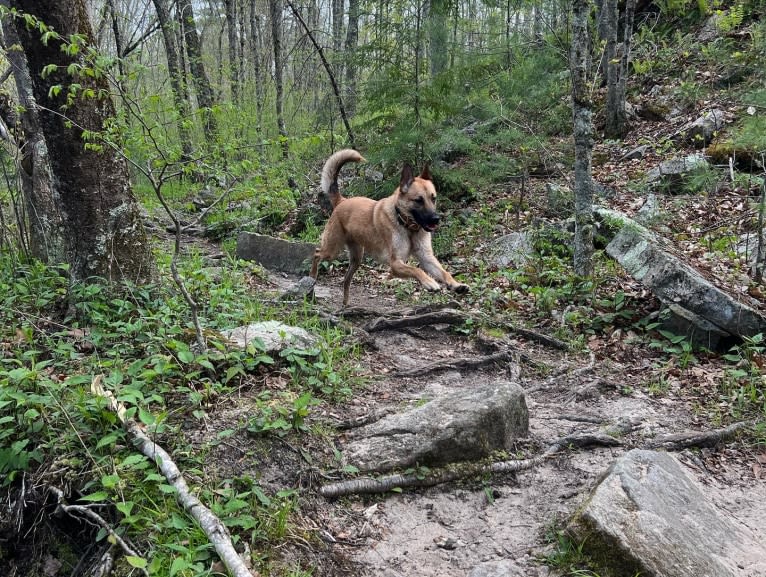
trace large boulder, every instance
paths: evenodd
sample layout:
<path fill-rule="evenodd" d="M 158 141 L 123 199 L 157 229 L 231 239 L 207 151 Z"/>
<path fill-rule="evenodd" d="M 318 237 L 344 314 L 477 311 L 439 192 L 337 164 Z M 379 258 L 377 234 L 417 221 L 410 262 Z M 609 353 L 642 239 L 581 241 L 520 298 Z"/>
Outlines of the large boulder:
<path fill-rule="evenodd" d="M 656 167 L 647 172 L 646 179 L 648 183 L 657 185 L 668 188 L 680 185 L 686 175 L 696 170 L 709 166 L 708 162 L 703 154 L 694 154 L 684 157 L 680 157 L 672 158 L 661 163 Z"/>
<path fill-rule="evenodd" d="M 634 449 L 621 457 L 610 467 L 570 525 L 571 532 L 593 558 L 617 577 L 633 577 L 639 574 L 643 577 L 754 577 L 766 575 L 766 547 L 750 529 L 718 510 L 676 460 L 668 453 Z"/>
<path fill-rule="evenodd" d="M 615 217 L 616 212 L 603 209 L 596 210 L 607 226 L 619 230 L 606 248 L 606 252 L 615 259 L 636 279 L 649 289 L 666 305 L 677 305 L 712 324 L 725 333 L 736 336 L 750 336 L 766 331 L 766 318 L 744 302 L 745 294 L 734 298 L 715 286 L 699 272 L 663 247 L 663 241 L 646 228 L 622 215 Z M 699 327 L 702 333 L 710 332 L 711 326 Z"/>
<path fill-rule="evenodd" d="M 273 237 L 247 232 L 241 232 L 237 239 L 236 258 L 253 261 L 268 269 L 293 274 L 303 274 L 309 271 L 316 245 L 310 243 L 289 241 Z"/>
<path fill-rule="evenodd" d="M 523 389 L 514 382 L 496 382 L 466 390 L 460 390 L 437 398 L 417 408 L 385 418 L 358 431 L 344 449 L 346 460 L 363 471 L 385 471 L 417 465 L 436 465 L 481 459 L 496 450 L 509 450 L 516 440 L 527 435 L 529 418 Z"/>

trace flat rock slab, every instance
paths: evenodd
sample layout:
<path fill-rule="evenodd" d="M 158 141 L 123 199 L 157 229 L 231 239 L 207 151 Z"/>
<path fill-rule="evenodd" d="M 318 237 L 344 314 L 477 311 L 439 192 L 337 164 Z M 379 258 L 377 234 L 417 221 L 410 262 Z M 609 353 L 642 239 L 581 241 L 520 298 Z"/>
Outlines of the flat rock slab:
<path fill-rule="evenodd" d="M 264 321 L 220 332 L 233 345 L 243 349 L 255 341 L 261 341 L 267 353 L 271 354 L 280 352 L 286 348 L 313 349 L 319 344 L 319 337 L 313 335 L 302 328 L 284 324 L 277 321 Z"/>
<path fill-rule="evenodd" d="M 311 243 L 289 241 L 265 235 L 247 232 L 241 232 L 237 239 L 236 254 L 237 258 L 256 262 L 266 269 L 301 275 L 309 271 L 316 245 Z"/>
<path fill-rule="evenodd" d="M 577 539 L 584 542 L 584 550 L 619 577 L 633 577 L 638 574 L 644 577 L 760 577 L 766 574 L 766 548 L 747 527 L 730 518 L 714 506 L 674 457 L 667 453 L 634 449 L 617 460 L 606 473 L 570 526 Z"/>
<path fill-rule="evenodd" d="M 693 154 L 686 157 L 680 158 L 674 158 L 663 162 L 658 166 L 649 171 L 646 176 L 647 182 L 651 183 L 664 182 L 673 183 L 677 182 L 679 177 L 700 168 L 708 166 L 708 162 L 703 154 Z"/>
<path fill-rule="evenodd" d="M 676 304 L 718 327 L 726 333 L 737 336 L 750 336 L 766 331 L 766 318 L 754 309 L 736 300 L 704 278 L 699 272 L 669 252 L 663 249 L 659 240 L 655 235 L 637 223 L 623 221 L 623 225 L 606 248 L 606 252 L 615 259 L 636 279 L 650 290 L 667 305 Z M 600 210 L 599 213 L 611 216 L 611 211 Z"/>
<path fill-rule="evenodd" d="M 347 461 L 365 472 L 401 469 L 416 465 L 436 466 L 454 462 L 472 461 L 486 457 L 493 451 L 511 449 L 514 441 L 527 435 L 529 418 L 523 389 L 518 384 L 510 382 L 497 382 L 449 393 L 412 410 L 391 416 L 358 430 L 343 451 Z"/>

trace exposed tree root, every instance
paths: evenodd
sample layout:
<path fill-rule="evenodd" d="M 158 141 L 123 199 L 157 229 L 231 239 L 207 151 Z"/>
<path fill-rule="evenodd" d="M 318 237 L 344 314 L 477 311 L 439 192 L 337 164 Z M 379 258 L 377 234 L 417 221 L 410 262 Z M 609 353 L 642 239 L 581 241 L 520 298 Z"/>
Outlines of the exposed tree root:
<path fill-rule="evenodd" d="M 488 355 L 472 358 L 465 358 L 436 361 L 422 366 L 409 369 L 404 369 L 396 371 L 396 376 L 411 377 L 421 376 L 432 373 L 450 370 L 473 370 L 494 364 L 506 362 L 512 362 L 523 356 L 518 353 L 509 351 L 502 351 Z"/>
<path fill-rule="evenodd" d="M 725 428 L 699 433 L 682 433 L 667 435 L 655 438 L 648 445 L 649 448 L 660 448 L 673 451 L 696 447 L 713 447 L 732 438 L 738 431 L 750 425 L 749 421 L 735 423 Z"/>
<path fill-rule="evenodd" d="M 463 313 L 453 309 L 443 309 L 445 310 L 429 312 L 396 318 L 385 317 L 381 316 L 371 321 L 364 326 L 365 330 L 370 333 L 385 330 L 395 330 L 405 328 L 419 327 L 428 325 L 441 324 L 459 325 L 464 323 L 469 317 Z"/>
<path fill-rule="evenodd" d="M 561 340 L 537 332 L 522 328 L 504 325 L 505 329 L 526 339 L 558 350 L 567 351 L 569 350 L 569 346 Z"/>
<path fill-rule="evenodd" d="M 101 379 L 98 375 L 91 384 L 91 389 L 94 394 L 107 400 L 111 409 L 118 417 L 124 429 L 132 438 L 134 443 L 144 455 L 157 465 L 167 480 L 176 490 L 176 499 L 186 512 L 196 520 L 214 547 L 219 557 L 233 577 L 253 577 L 256 573 L 251 572 L 244 561 L 235 550 L 228 531 L 218 518 L 192 494 L 180 471 L 166 451 L 149 438 L 136 421 L 127 418 L 125 406 L 118 401 L 111 392 L 104 389 L 101 384 Z"/>
<path fill-rule="evenodd" d="M 93 510 L 87 506 L 81 505 L 69 505 L 65 503 L 65 497 L 63 491 L 55 487 L 49 486 L 48 489 L 56 498 L 57 502 L 57 507 L 56 512 L 60 511 L 68 515 L 80 518 L 107 531 L 110 537 L 123 551 L 125 555 L 141 559 L 143 557 L 137 552 L 118 534 L 117 534 L 109 523 Z M 144 569 L 140 569 L 141 573 L 148 576 L 148 572 Z"/>

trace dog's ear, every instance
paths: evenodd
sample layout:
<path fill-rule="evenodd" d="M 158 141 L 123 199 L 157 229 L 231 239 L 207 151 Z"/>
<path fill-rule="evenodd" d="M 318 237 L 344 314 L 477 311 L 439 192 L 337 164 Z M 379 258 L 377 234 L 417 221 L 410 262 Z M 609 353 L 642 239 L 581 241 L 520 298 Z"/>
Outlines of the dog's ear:
<path fill-rule="evenodd" d="M 424 166 L 420 175 L 420 178 L 427 180 L 432 181 L 432 178 L 430 170 L 430 166 L 428 162 L 424 165 Z"/>
<path fill-rule="evenodd" d="M 400 188 L 400 192 L 405 193 L 407 192 L 414 179 L 411 165 L 405 163 L 403 167 L 399 188 Z"/>

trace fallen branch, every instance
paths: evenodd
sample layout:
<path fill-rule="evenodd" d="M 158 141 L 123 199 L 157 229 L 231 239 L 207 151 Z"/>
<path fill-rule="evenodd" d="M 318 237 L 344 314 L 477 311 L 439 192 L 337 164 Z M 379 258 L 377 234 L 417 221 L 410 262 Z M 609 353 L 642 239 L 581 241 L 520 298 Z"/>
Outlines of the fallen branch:
<path fill-rule="evenodd" d="M 102 378 L 98 374 L 91 384 L 91 390 L 94 394 L 107 400 L 110 408 L 118 417 L 125 431 L 132 436 L 134 443 L 144 455 L 157 465 L 167 480 L 176 490 L 176 499 L 186 512 L 196 520 L 214 547 L 219 557 L 233 577 L 250 577 L 254 575 L 234 548 L 228 531 L 218 518 L 192 494 L 180 471 L 167 452 L 148 437 L 135 420 L 127 418 L 125 406 L 117 400 L 111 392 L 104 389 L 101 384 Z"/>
<path fill-rule="evenodd" d="M 737 432 L 751 424 L 749 421 L 735 423 L 725 428 L 701 433 L 680 433 L 667 435 L 653 439 L 648 445 L 649 448 L 661 448 L 667 450 L 681 450 L 694 447 L 713 447 L 732 438 Z"/>
<path fill-rule="evenodd" d="M 530 469 L 540 464 L 554 453 L 547 451 L 541 455 L 528 459 L 506 461 L 489 464 L 453 464 L 447 469 L 440 469 L 432 471 L 424 475 L 390 475 L 376 479 L 368 478 L 362 478 L 339 482 L 324 486 L 320 488 L 320 494 L 328 499 L 353 494 L 384 493 L 396 488 L 423 487 L 429 487 L 469 477 L 482 475 L 488 473 L 505 473 L 521 471 Z"/>
<path fill-rule="evenodd" d="M 81 505 L 69 505 L 65 503 L 65 497 L 63 491 L 55 487 L 49 486 L 48 489 L 56 498 L 57 504 L 56 512 L 60 511 L 74 517 L 80 517 L 106 531 L 111 539 L 120 547 L 127 556 L 143 559 L 143 557 L 137 552 L 118 534 L 114 530 L 110 524 L 97 513 L 88 507 Z M 150 574 L 144 569 L 139 569 L 143 574 L 148 576 Z"/>
<path fill-rule="evenodd" d="M 581 448 L 592 446 L 616 446 L 622 444 L 616 439 L 600 432 L 591 434 L 575 434 L 566 436 L 556 440 L 540 455 L 527 459 L 502 461 L 488 464 L 464 463 L 450 465 L 449 468 L 433 470 L 424 475 L 403 475 L 399 474 L 386 476 L 375 479 L 369 478 L 352 479 L 320 487 L 320 494 L 328 499 L 353 494 L 383 493 L 396 488 L 429 487 L 461 479 L 489 474 L 502 474 L 532 469 L 562 450 L 572 447 Z"/>
<path fill-rule="evenodd" d="M 404 369 L 396 371 L 396 376 L 411 377 L 420 376 L 436 372 L 451 370 L 473 370 L 484 367 L 489 365 L 512 361 L 519 357 L 519 354 L 509 351 L 501 351 L 501 352 L 479 357 L 469 358 L 465 358 L 437 361 L 418 367 L 410 369 Z"/>
<path fill-rule="evenodd" d="M 368 332 L 375 332 L 383 330 L 394 330 L 404 328 L 418 327 L 437 324 L 445 324 L 456 325 L 463 324 L 470 317 L 454 309 L 445 309 L 440 311 L 429 312 L 408 316 L 404 316 L 399 318 L 379 317 L 368 323 L 364 328 Z"/>

